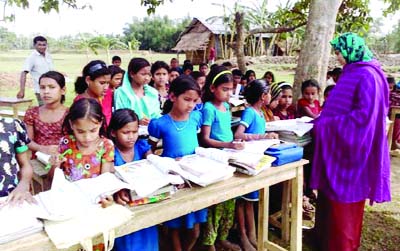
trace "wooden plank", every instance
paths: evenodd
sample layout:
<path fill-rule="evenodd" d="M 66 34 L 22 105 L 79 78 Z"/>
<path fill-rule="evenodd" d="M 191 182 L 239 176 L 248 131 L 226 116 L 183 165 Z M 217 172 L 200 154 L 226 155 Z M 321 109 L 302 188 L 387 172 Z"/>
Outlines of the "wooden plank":
<path fill-rule="evenodd" d="M 286 251 L 288 250 L 272 242 L 268 241 L 267 240 L 266 245 L 267 250 L 272 251 Z"/>
<path fill-rule="evenodd" d="M 302 205 L 303 183 L 303 167 L 297 167 L 297 173 L 296 178 L 293 179 L 291 184 L 292 188 L 291 190 L 292 195 L 291 220 L 291 228 L 290 251 L 298 251 L 302 250 Z"/>
<path fill-rule="evenodd" d="M 264 188 L 259 191 L 259 196 L 258 217 L 258 230 L 257 249 L 260 250 L 264 250 L 265 248 L 265 241 L 268 241 L 268 227 L 269 205 L 269 186 Z"/>
<path fill-rule="evenodd" d="M 390 151 L 392 147 L 393 137 L 393 130 L 396 117 L 396 115 L 400 115 L 400 107 L 396 106 L 394 106 L 390 108 L 390 121 L 392 122 L 389 126 L 388 135 L 387 133 L 388 138 L 389 150 Z"/>
<path fill-rule="evenodd" d="M 12 104 L 18 104 L 27 103 L 31 104 L 33 100 L 31 99 L 21 99 L 14 97 L 0 97 L 0 106 L 10 106 Z"/>
<path fill-rule="evenodd" d="M 297 170 L 302 169 L 303 165 L 309 163 L 306 159 L 281 166 L 270 168 L 256 176 L 252 177 L 239 174 L 225 181 L 214 184 L 204 188 L 196 187 L 189 189 L 184 189 L 179 191 L 170 199 L 158 203 L 129 208 L 133 213 L 132 220 L 117 228 L 116 233 L 117 237 L 151 226 L 167 221 L 186 214 L 227 200 L 283 181 L 296 178 L 296 175 L 301 174 Z M 0 245 L 0 250 L 5 251 L 31 251 L 40 248 L 40 250 L 57 250 L 45 233 L 41 232 L 24 238 Z M 297 238 L 300 242 L 301 248 L 301 223 L 300 226 L 300 231 L 295 233 L 300 234 Z M 76 245 L 66 250 L 77 250 L 80 245 Z M 94 243 L 101 241 L 100 237 L 94 239 Z M 264 228 L 265 234 L 267 234 L 268 228 Z M 302 176 L 300 179 L 302 184 Z M 268 195 L 264 193 L 264 197 Z M 292 195 L 297 194 L 293 192 Z M 264 200 L 264 207 L 266 207 Z"/>

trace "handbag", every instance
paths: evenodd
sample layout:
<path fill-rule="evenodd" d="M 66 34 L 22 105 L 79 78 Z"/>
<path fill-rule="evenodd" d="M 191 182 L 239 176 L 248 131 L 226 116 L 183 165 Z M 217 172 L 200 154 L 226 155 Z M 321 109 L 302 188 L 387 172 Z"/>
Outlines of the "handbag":
<path fill-rule="evenodd" d="M 45 230 L 49 237 L 56 247 L 58 249 L 65 249 L 75 245 L 79 244 L 87 251 L 93 251 L 93 238 L 102 235 L 105 251 L 110 251 L 113 247 L 115 236 L 115 229 L 131 219 L 132 213 L 130 210 L 120 205 L 114 204 L 106 208 L 102 208 L 98 206 L 92 207 L 80 215 L 71 219 L 64 221 L 45 221 Z"/>

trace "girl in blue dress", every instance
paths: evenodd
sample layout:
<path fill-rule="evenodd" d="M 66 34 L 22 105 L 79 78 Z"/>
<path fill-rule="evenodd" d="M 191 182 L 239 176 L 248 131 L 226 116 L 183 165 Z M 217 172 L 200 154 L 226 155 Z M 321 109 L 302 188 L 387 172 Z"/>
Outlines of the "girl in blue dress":
<path fill-rule="evenodd" d="M 113 141 L 115 145 L 115 152 L 114 161 L 115 167 L 126 163 L 143 159 L 149 154 L 151 154 L 150 145 L 141 143 L 144 141 L 137 141 L 138 137 L 139 120 L 135 112 L 129 109 L 117 109 L 114 113 L 111 119 L 108 131 L 109 136 Z M 149 251 L 159 251 L 158 240 L 158 231 L 157 226 L 153 226 L 146 228 L 118 238 L 116 237 L 114 251 L 140 251 L 144 250 Z M 125 206 L 129 201 L 129 191 L 125 190 L 122 190 L 114 196 L 116 202 Z"/>
<path fill-rule="evenodd" d="M 161 118 L 151 120 L 148 128 L 149 134 L 149 141 L 152 146 L 156 147 L 158 141 L 162 140 L 163 144 L 163 149 L 162 156 L 166 157 L 177 158 L 194 153 L 195 149 L 198 145 L 197 133 L 201 125 L 201 114 L 197 111 L 193 111 L 200 98 L 201 91 L 199 86 L 191 77 L 182 75 L 177 78 L 171 83 L 169 91 L 170 98 L 166 102 L 163 109 L 164 114 Z M 170 230 L 171 238 L 174 251 L 191 250 L 195 244 L 200 232 L 200 228 L 199 223 L 205 222 L 207 218 L 207 209 L 203 209 L 198 211 L 190 213 L 186 215 L 166 222 L 165 224 Z M 179 231 L 180 227 L 188 230 L 185 237 L 180 238 Z"/>
<path fill-rule="evenodd" d="M 203 121 L 201 131 L 201 137 L 202 145 L 206 147 L 244 149 L 244 143 L 234 140 L 231 128 L 231 114 L 228 102 L 233 89 L 233 79 L 231 71 L 223 66 L 216 66 L 211 71 L 207 77 L 203 97 L 204 106 L 202 111 L 203 117 Z M 209 207 L 207 222 L 205 226 L 202 244 L 206 246 L 208 250 L 213 251 L 217 249 L 237 250 L 241 250 L 239 246 L 230 242 L 227 240 L 229 232 L 233 224 L 235 212 L 235 200 L 233 199 Z"/>
<path fill-rule="evenodd" d="M 276 133 L 265 133 L 265 121 L 262 110 L 262 107 L 270 103 L 271 99 L 270 88 L 263 80 L 253 80 L 245 87 L 244 94 L 246 99 L 250 106 L 245 109 L 242 114 L 240 123 L 235 133 L 236 138 L 248 141 L 252 140 L 279 138 Z M 243 196 L 242 199 L 237 200 L 236 207 L 236 213 L 239 225 L 239 233 L 242 245 L 245 250 L 256 250 L 257 245 L 254 212 L 254 201 L 258 201 L 259 194 L 257 190 Z"/>

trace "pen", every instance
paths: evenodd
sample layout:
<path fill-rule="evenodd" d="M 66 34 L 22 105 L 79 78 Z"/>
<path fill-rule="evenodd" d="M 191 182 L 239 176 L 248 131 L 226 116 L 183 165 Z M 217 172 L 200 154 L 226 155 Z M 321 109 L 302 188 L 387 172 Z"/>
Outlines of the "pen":
<path fill-rule="evenodd" d="M 59 159 L 61 159 L 65 157 L 65 155 L 70 154 L 72 154 L 72 149 L 68 149 L 66 150 L 62 153 L 59 155 Z M 45 166 L 45 170 L 49 170 L 51 168 L 51 164 L 49 163 Z"/>

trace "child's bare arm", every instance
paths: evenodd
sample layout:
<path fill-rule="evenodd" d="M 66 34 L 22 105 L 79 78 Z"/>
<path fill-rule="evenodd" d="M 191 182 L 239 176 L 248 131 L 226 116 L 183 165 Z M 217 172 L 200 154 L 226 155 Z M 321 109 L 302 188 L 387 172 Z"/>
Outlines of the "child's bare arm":
<path fill-rule="evenodd" d="M 247 141 L 253 140 L 257 140 L 267 138 L 267 134 L 253 134 L 245 133 L 245 126 L 241 124 L 240 124 L 237 129 L 234 136 L 235 136 L 235 139 L 239 139 Z"/>
<path fill-rule="evenodd" d="M 35 201 L 31 194 L 29 190 L 33 174 L 33 169 L 29 161 L 28 155 L 27 152 L 23 152 L 16 155 L 17 161 L 20 167 L 20 180 L 17 186 L 10 194 L 8 198 L 8 202 L 12 204 L 19 204 L 23 202 L 25 200 L 31 203 L 34 203 Z"/>
<path fill-rule="evenodd" d="M 224 142 L 216 140 L 210 138 L 211 127 L 209 126 L 203 125 L 201 129 L 200 138 L 203 146 L 209 147 L 222 148 L 230 148 L 237 149 L 239 150 L 244 148 L 244 142 L 235 141 L 229 142 Z"/>
<path fill-rule="evenodd" d="M 114 163 L 112 162 L 104 162 L 106 163 L 102 163 L 101 169 L 101 173 L 104 173 L 109 172 L 114 173 L 115 171 L 114 167 Z"/>
<path fill-rule="evenodd" d="M 308 116 L 312 118 L 316 118 L 319 116 L 314 114 L 314 112 L 313 114 L 309 107 L 304 107 L 302 108 L 304 112 L 307 116 Z"/>
<path fill-rule="evenodd" d="M 156 141 L 154 141 L 149 138 L 148 141 L 149 145 L 150 143 L 151 149 L 151 153 L 148 153 L 147 151 L 146 155 L 145 153 L 146 157 L 151 154 L 155 152 L 156 151 L 158 142 Z"/>

